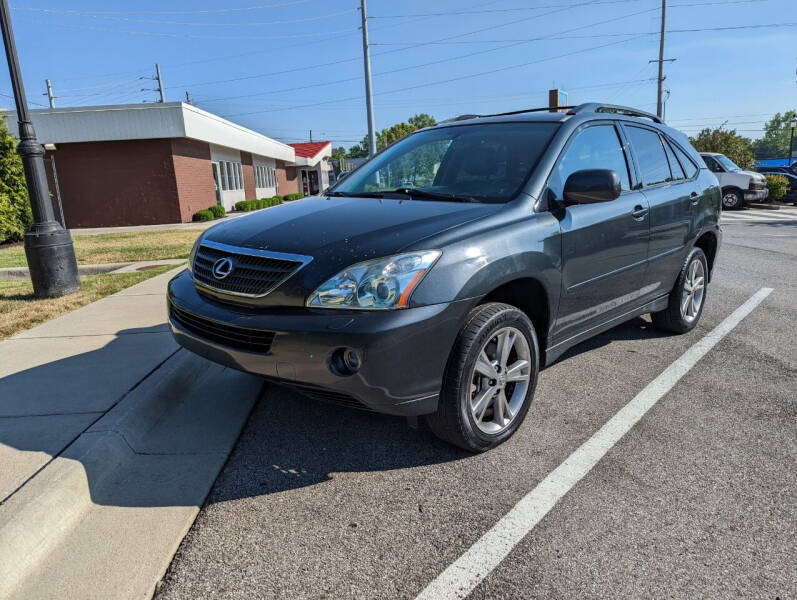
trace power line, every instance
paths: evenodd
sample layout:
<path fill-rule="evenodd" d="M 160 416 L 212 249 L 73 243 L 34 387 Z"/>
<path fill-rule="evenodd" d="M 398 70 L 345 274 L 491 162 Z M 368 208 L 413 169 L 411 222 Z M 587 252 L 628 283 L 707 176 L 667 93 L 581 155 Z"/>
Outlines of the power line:
<path fill-rule="evenodd" d="M 245 7 L 232 7 L 216 9 L 201 9 L 177 11 L 86 11 L 70 9 L 57 9 L 13 6 L 11 10 L 25 11 L 48 12 L 63 14 L 80 14 L 84 15 L 88 13 L 111 15 L 161 14 L 166 15 L 193 14 L 214 14 L 260 10 L 290 6 L 311 2 L 311 0 L 292 0 L 288 2 L 256 5 Z"/>
<path fill-rule="evenodd" d="M 419 64 L 415 64 L 378 73 L 374 76 L 382 76 L 444 63 L 498 51 L 536 41 L 554 39 L 557 35 L 580 30 L 656 11 L 657 9 L 648 9 L 629 14 L 600 21 L 539 37 L 503 45 L 498 47 L 455 56 Z M 214 102 L 232 100 L 254 96 L 270 95 L 280 93 L 296 91 L 355 81 L 359 81 L 362 77 L 358 76 L 349 78 L 310 84 L 277 90 L 271 90 L 264 92 L 208 99 L 204 102 Z"/>
<path fill-rule="evenodd" d="M 572 7 L 578 5 L 568 4 L 552 4 L 542 6 L 476 10 L 454 11 L 403 14 L 395 15 L 372 15 L 368 18 L 375 19 L 395 19 L 415 17 L 429 17 L 482 14 L 519 12 L 523 11 L 536 10 L 559 7 Z M 769 1 L 767 0 L 724 0 L 691 5 L 691 6 L 704 5 L 729 4 L 740 4 Z M 606 0 L 592 3 L 597 5 L 622 3 L 630 0 Z"/>
<path fill-rule="evenodd" d="M 289 20 L 273 21 L 248 21 L 231 23 L 215 22 L 191 22 L 156 19 L 144 19 L 132 17 L 115 16 L 100 12 L 88 11 L 77 11 L 41 8 L 20 8 L 26 11 L 47 14 L 54 14 L 66 16 L 85 17 L 108 20 L 116 22 L 124 22 L 148 24 L 205 27 L 212 27 L 229 26 L 233 27 L 250 26 L 274 26 L 303 23 L 329 19 L 353 12 L 357 9 L 348 9 L 344 11 Z"/>
<path fill-rule="evenodd" d="M 562 58 L 628 42 L 639 38 L 633 38 L 625 40 L 617 41 L 540 59 L 493 69 L 481 72 L 422 84 L 378 92 L 373 95 L 384 95 L 401 92 L 459 81 L 496 73 L 511 70 Z M 334 99 L 320 102 L 301 105 L 293 105 L 288 107 L 233 114 L 227 117 L 243 116 L 318 106 L 360 99 L 360 95 L 354 97 Z"/>

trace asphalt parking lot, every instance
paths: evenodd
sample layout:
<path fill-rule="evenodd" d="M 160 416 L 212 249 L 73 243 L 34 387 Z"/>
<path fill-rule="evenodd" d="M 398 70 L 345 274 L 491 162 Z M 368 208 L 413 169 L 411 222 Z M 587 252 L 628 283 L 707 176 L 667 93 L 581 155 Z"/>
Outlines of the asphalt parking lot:
<path fill-rule="evenodd" d="M 688 335 L 674 336 L 654 331 L 647 319 L 637 319 L 579 345 L 540 375 L 535 401 L 521 429 L 506 445 L 476 457 L 443 444 L 427 432 L 409 429 L 403 420 L 315 403 L 275 386 L 267 388 L 195 523 L 182 544 L 156 595 L 158 599 L 207 598 L 414 598 L 441 575 L 532 490 L 662 372 L 763 287 L 773 291 L 710 350 L 518 541 L 496 567 L 480 573 L 476 588 L 450 591 L 448 597 L 493 598 L 575 597 L 734 597 L 789 598 L 797 596 L 794 549 L 797 544 L 797 429 L 795 425 L 797 390 L 797 210 L 783 209 L 782 214 L 748 210 L 723 217 L 724 240 L 700 325 Z"/>

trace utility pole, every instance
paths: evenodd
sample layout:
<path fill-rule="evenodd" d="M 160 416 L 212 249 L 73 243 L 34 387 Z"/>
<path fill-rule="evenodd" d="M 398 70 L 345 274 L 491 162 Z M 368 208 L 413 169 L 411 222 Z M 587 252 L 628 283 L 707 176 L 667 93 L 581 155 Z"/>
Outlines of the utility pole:
<path fill-rule="evenodd" d="M 0 0 L 0 22 L 18 118 L 20 140 L 17 150 L 22 160 L 34 221 L 25 234 L 24 245 L 35 296 L 39 298 L 49 298 L 62 296 L 78 291 L 80 284 L 72 239 L 69 233 L 55 218 L 49 192 L 43 158 L 45 153 L 44 148 L 38 143 L 28 109 L 14 38 L 9 9 L 7 0 Z"/>
<path fill-rule="evenodd" d="M 366 0 L 361 0 L 361 9 L 364 65 L 365 77 L 365 86 L 368 129 L 369 151 L 369 156 L 376 154 L 376 144 L 373 105 L 371 75 L 370 56 L 368 34 Z"/>
<path fill-rule="evenodd" d="M 661 15 L 660 43 L 659 46 L 658 73 L 657 106 L 657 116 L 663 119 L 663 83 L 665 78 L 663 70 L 664 58 L 665 37 L 666 19 L 666 0 L 662 0 Z"/>
<path fill-rule="evenodd" d="M 55 96 L 54 96 L 50 79 L 46 79 L 46 87 L 47 91 L 45 95 L 47 95 L 50 109 L 55 108 Z"/>
<path fill-rule="evenodd" d="M 312 134 L 312 130 L 309 130 L 309 141 L 311 142 L 313 141 Z"/>
<path fill-rule="evenodd" d="M 160 96 L 160 103 L 166 103 L 165 96 L 163 82 L 160 68 L 158 63 L 155 63 L 156 73 L 156 79 L 158 83 L 157 91 L 159 92 Z"/>

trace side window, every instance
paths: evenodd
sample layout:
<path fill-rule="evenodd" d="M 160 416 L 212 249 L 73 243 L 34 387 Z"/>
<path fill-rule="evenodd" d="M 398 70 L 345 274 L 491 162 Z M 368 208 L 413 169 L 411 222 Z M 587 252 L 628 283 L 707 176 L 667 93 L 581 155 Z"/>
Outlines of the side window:
<path fill-rule="evenodd" d="M 686 178 L 690 179 L 697 174 L 698 168 L 690 158 L 675 144 L 670 144 L 684 172 Z"/>
<path fill-rule="evenodd" d="M 684 180 L 686 178 L 682 168 L 675 156 L 670 144 L 662 138 L 662 142 L 664 146 L 672 175 L 671 180 L 676 181 Z"/>
<path fill-rule="evenodd" d="M 712 157 L 708 156 L 703 156 L 701 155 L 707 167 L 713 172 L 722 172 L 722 171 L 718 164 Z"/>
<path fill-rule="evenodd" d="M 672 176 L 662 142 L 658 134 L 651 130 L 628 126 L 626 130 L 638 161 L 643 186 L 655 185 L 669 181 Z"/>
<path fill-rule="evenodd" d="M 555 171 L 556 177 L 552 178 L 552 183 L 556 180 L 554 187 L 561 193 L 568 177 L 574 172 L 587 169 L 609 169 L 617 172 L 621 185 L 622 190 L 630 190 L 630 184 L 628 166 L 616 129 L 610 124 L 589 127 L 577 133 L 573 141 L 565 151 Z"/>

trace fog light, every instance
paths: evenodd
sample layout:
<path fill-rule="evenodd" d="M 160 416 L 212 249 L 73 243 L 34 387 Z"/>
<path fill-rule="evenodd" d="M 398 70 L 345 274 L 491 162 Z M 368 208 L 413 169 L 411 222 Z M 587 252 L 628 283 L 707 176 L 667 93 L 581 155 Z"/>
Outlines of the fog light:
<path fill-rule="evenodd" d="M 334 351 L 331 357 L 330 364 L 330 370 L 335 374 L 339 376 L 349 376 L 358 372 L 361 366 L 362 361 L 360 356 L 356 350 L 345 348 L 339 348 Z"/>

